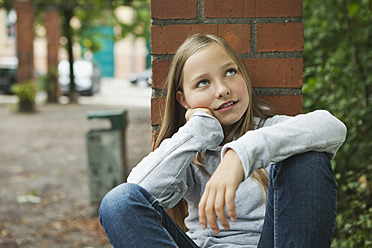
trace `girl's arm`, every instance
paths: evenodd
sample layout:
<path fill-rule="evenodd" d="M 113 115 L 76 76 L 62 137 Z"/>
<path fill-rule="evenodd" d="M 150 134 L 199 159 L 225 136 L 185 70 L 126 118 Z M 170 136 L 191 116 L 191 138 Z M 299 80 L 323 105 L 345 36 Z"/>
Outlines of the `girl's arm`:
<path fill-rule="evenodd" d="M 326 111 L 316 111 L 305 115 L 299 115 L 295 117 L 276 116 L 267 120 L 263 128 L 248 132 L 237 140 L 224 146 L 222 152 L 223 156 L 221 162 L 207 184 L 199 204 L 199 217 L 200 223 L 203 229 L 209 224 L 214 233 L 218 234 L 220 230 L 217 224 L 217 217 L 225 230 L 229 230 L 230 226 L 225 211 L 225 206 L 229 214 L 231 222 L 236 220 L 235 204 L 234 206 L 235 193 L 240 183 L 252 173 L 255 169 L 267 167 L 270 162 L 277 162 L 296 154 L 312 151 L 326 152 L 332 158 L 344 141 L 346 137 L 346 129 L 345 125 Z"/>
<path fill-rule="evenodd" d="M 188 189 L 193 186 L 192 173 L 189 165 L 195 156 L 197 152 L 204 152 L 208 149 L 216 148 L 223 141 L 223 131 L 221 126 L 217 119 L 203 112 L 200 111 L 195 113 L 185 125 L 178 130 L 171 138 L 164 140 L 157 149 L 146 157 L 133 169 L 128 178 L 127 182 L 139 184 L 155 196 L 162 204 L 166 208 L 172 208 L 184 195 Z"/>
<path fill-rule="evenodd" d="M 233 149 L 238 155 L 243 165 L 244 173 L 246 179 L 256 169 L 267 167 L 271 162 L 279 162 L 293 155 L 303 153 L 309 151 L 326 152 L 330 158 L 334 157 L 337 151 L 345 140 L 346 136 L 346 127 L 343 123 L 333 116 L 327 111 L 323 110 L 320 110 L 305 114 L 298 115 L 294 117 L 280 116 L 275 116 L 266 120 L 264 127 L 253 131 L 248 132 L 237 140 L 225 145 L 222 150 L 222 157 L 228 149 Z"/>

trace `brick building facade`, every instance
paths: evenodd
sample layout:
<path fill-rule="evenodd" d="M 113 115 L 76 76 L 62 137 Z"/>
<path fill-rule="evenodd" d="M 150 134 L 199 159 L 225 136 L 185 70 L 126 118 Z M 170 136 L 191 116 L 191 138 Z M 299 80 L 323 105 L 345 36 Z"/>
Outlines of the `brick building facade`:
<path fill-rule="evenodd" d="M 33 23 L 34 19 L 34 11 L 32 2 L 29 0 L 18 0 L 14 2 L 14 7 L 17 14 L 16 31 L 16 49 L 18 59 L 17 82 L 23 82 L 27 80 L 35 78 L 34 67 L 34 62 L 33 43 L 34 35 Z"/>

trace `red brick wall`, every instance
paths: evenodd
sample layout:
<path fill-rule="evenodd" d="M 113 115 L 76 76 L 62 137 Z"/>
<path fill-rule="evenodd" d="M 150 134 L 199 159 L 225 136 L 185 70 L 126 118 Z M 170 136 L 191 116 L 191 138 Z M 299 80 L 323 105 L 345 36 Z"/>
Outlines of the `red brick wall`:
<path fill-rule="evenodd" d="M 34 20 L 33 11 L 33 6 L 31 0 L 16 0 L 14 5 L 17 15 L 16 30 L 17 54 L 19 61 L 18 69 L 17 74 L 17 81 L 22 82 L 26 80 L 34 78 L 33 50 L 33 18 Z"/>
<path fill-rule="evenodd" d="M 57 8 L 52 7 L 48 7 L 44 12 L 44 25 L 46 30 L 47 46 L 47 65 L 49 78 L 50 82 L 55 87 L 48 87 L 47 91 L 48 95 L 48 103 L 58 103 L 60 94 L 59 87 L 57 71 L 59 60 L 58 56 L 59 52 L 60 45 L 59 41 L 61 36 L 61 31 L 59 19 L 59 13 Z"/>
<path fill-rule="evenodd" d="M 59 13 L 57 9 L 55 8 L 49 8 L 45 10 L 44 15 L 44 25 L 46 30 L 47 46 L 47 61 L 48 69 L 52 69 L 53 67 L 57 68 L 59 60 L 58 58 L 59 48 L 60 44 L 59 41 L 61 34 L 59 19 Z"/>
<path fill-rule="evenodd" d="M 302 112 L 302 96 L 301 89 L 303 81 L 303 60 L 302 53 L 304 42 L 302 15 L 302 0 L 279 0 L 275 1 L 239 0 L 151 0 L 152 25 L 151 30 L 151 45 L 153 77 L 153 94 L 151 103 L 151 121 L 155 135 L 161 122 L 161 113 L 164 109 L 166 92 L 165 80 L 172 57 L 178 47 L 190 33 L 198 31 L 217 34 L 224 38 L 239 54 L 247 68 L 256 92 L 259 96 L 265 100 L 280 114 L 294 115 Z"/>

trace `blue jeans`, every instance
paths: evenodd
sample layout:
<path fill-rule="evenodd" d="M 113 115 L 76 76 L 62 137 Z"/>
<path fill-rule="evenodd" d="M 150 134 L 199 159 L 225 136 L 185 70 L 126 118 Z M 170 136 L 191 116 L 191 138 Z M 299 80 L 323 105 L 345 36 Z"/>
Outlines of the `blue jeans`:
<path fill-rule="evenodd" d="M 336 214 L 337 188 L 329 159 L 324 153 L 311 152 L 293 156 L 281 162 L 271 165 L 269 176 L 270 177 L 265 218 L 260 240 L 258 247 L 262 248 L 271 247 L 329 247 L 332 239 Z M 170 247 L 193 248 L 198 247 L 172 220 L 158 201 L 148 192 L 139 185 L 124 183 L 110 191 L 104 198 L 100 207 L 100 220 L 109 240 L 114 247 L 148 247 L 163 248 Z"/>

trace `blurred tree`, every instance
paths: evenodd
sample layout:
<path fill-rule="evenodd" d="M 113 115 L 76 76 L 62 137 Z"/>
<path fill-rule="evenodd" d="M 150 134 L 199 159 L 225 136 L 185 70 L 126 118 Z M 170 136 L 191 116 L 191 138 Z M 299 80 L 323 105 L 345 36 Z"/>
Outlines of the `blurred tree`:
<path fill-rule="evenodd" d="M 304 2 L 303 21 L 305 25 L 304 70 L 304 112 L 321 108 L 328 109 L 348 126 L 347 140 L 338 153 L 334 163 L 335 172 L 339 187 L 338 194 L 338 213 L 333 247 L 372 247 L 372 241 L 372 131 L 372 25 L 372 1 L 366 0 L 309 0 Z"/>
<path fill-rule="evenodd" d="M 66 39 L 66 49 L 69 57 L 70 67 L 70 87 L 69 98 L 71 103 L 77 102 L 77 96 L 75 88 L 75 83 L 73 69 L 73 43 L 78 42 L 92 52 L 98 51 L 101 47 L 99 36 L 102 35 L 89 29 L 97 24 L 118 27 L 112 39 L 120 39 L 125 37 L 129 34 L 133 34 L 136 38 L 141 37 L 149 40 L 150 34 L 150 0 L 63 0 L 32 0 L 37 12 L 42 13 L 46 8 L 55 7 L 60 11 L 62 29 L 62 34 Z M 118 18 L 115 13 L 115 9 L 122 6 L 130 6 L 134 9 L 134 14 L 130 23 L 125 23 Z M 12 7 L 14 0 L 0 0 L 0 8 L 4 7 L 8 9 Z M 79 25 L 72 25 L 74 16 L 79 20 Z"/>

